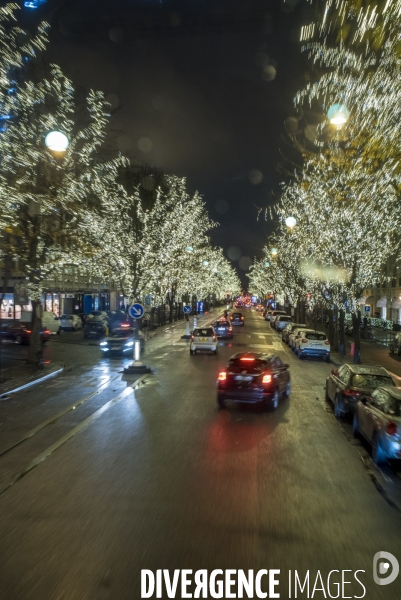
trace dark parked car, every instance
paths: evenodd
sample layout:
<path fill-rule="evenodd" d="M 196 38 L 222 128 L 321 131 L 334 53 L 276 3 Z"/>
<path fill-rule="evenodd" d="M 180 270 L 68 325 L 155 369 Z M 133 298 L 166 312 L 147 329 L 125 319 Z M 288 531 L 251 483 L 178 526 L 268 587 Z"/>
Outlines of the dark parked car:
<path fill-rule="evenodd" d="M 220 320 L 216 322 L 215 322 L 213 326 L 215 331 L 218 338 L 229 338 L 229 339 L 233 338 L 233 330 L 231 325 L 227 320 L 223 319 Z"/>
<path fill-rule="evenodd" d="M 100 344 L 100 348 L 103 354 L 108 356 L 112 355 L 116 355 L 132 357 L 134 349 L 134 328 L 130 327 L 115 327 L 109 336 L 106 337 Z M 143 333 L 139 331 L 141 352 L 143 352 L 145 348 L 145 341 Z"/>
<path fill-rule="evenodd" d="M 258 353 L 246 352 L 248 353 L 237 353 L 230 358 L 227 368 L 219 373 L 217 381 L 217 401 L 220 407 L 224 407 L 227 400 L 246 403 L 263 403 L 270 408 L 277 409 L 280 398 L 290 396 L 290 384 L 289 365 L 283 363 L 279 357 L 273 354 L 269 355 Z"/>
<path fill-rule="evenodd" d="M 85 323 L 84 332 L 84 338 L 89 338 L 93 337 L 98 338 L 103 337 L 109 333 L 109 327 L 106 319 L 102 317 L 98 317 L 94 316 L 94 317 L 90 319 Z"/>
<path fill-rule="evenodd" d="M 241 313 L 237 312 L 235 312 L 230 315 L 230 321 L 232 324 L 233 325 L 237 325 L 244 326 L 244 317 Z"/>
<path fill-rule="evenodd" d="M 331 374 L 326 380 L 326 400 L 330 400 L 334 405 L 334 413 L 337 419 L 347 413 L 354 413 L 358 401 L 364 397 L 370 397 L 373 391 L 379 387 L 395 387 L 394 382 L 389 373 L 386 369 L 380 366 L 354 365 L 347 364 L 342 366 L 337 370 L 332 370 Z"/>
<path fill-rule="evenodd" d="M 29 344 L 30 338 L 32 331 L 30 323 L 23 323 L 19 321 L 9 321 L 2 324 L 1 331 L 1 340 L 9 340 L 13 341 L 17 344 Z M 50 330 L 45 328 L 42 328 L 40 333 L 43 345 L 49 340 Z"/>

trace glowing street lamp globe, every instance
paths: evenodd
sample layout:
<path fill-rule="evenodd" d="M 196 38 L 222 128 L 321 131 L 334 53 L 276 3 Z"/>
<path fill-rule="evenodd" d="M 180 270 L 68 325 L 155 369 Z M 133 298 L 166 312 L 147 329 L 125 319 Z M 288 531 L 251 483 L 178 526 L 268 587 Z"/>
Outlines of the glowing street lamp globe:
<path fill-rule="evenodd" d="M 269 265 L 271 264 L 267 261 L 263 264 L 267 267 L 271 266 Z"/>
<path fill-rule="evenodd" d="M 329 119 L 330 123 L 339 127 L 340 127 L 346 123 L 350 115 L 350 113 L 346 106 L 342 104 L 333 104 L 329 109 L 327 113 L 327 118 Z"/>
<path fill-rule="evenodd" d="M 288 216 L 285 221 L 286 225 L 290 228 L 293 228 L 296 224 L 297 222 L 295 218 L 291 216 Z"/>
<path fill-rule="evenodd" d="M 279 253 L 278 252 L 277 248 L 272 248 L 271 250 L 271 254 L 274 256 L 275 256 Z"/>
<path fill-rule="evenodd" d="M 67 137 L 64 133 L 57 131 L 51 131 L 46 135 L 45 140 L 45 144 L 48 149 L 54 152 L 65 152 L 69 145 L 69 141 Z"/>

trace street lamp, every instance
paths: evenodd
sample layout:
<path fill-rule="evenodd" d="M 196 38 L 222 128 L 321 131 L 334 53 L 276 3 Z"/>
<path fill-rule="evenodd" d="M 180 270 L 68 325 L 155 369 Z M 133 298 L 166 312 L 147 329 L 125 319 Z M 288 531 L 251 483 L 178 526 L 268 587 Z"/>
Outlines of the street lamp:
<path fill-rule="evenodd" d="M 267 267 L 271 266 L 269 265 L 271 264 L 267 261 L 263 264 Z"/>
<path fill-rule="evenodd" d="M 46 135 L 45 140 L 45 144 L 48 149 L 53 152 L 59 154 L 64 154 L 69 146 L 69 141 L 66 135 L 59 131 L 51 131 Z"/>
<path fill-rule="evenodd" d="M 271 254 L 274 256 L 275 256 L 279 253 L 278 252 L 277 248 L 272 248 L 271 250 Z"/>
<path fill-rule="evenodd" d="M 187 245 L 186 250 L 188 253 L 192 253 L 194 251 L 193 247 L 189 246 L 188 247 Z"/>
<path fill-rule="evenodd" d="M 291 216 L 290 216 L 286 218 L 285 222 L 288 228 L 289 227 L 291 229 L 295 226 L 297 222 L 295 218 Z"/>
<path fill-rule="evenodd" d="M 327 117 L 332 125 L 336 125 L 337 129 L 340 129 L 347 121 L 350 115 L 350 113 L 348 109 L 345 105 L 341 104 L 333 104 L 329 109 L 327 113 Z"/>

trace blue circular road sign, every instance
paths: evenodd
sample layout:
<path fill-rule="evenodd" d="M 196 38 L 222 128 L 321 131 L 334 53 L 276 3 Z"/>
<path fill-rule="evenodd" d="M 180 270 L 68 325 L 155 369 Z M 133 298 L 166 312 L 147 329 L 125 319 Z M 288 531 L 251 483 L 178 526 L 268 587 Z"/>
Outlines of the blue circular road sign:
<path fill-rule="evenodd" d="M 192 310 L 191 306 L 187 305 L 183 307 L 183 310 L 184 314 L 189 314 L 193 311 Z"/>
<path fill-rule="evenodd" d="M 144 307 L 139 303 L 135 303 L 130 306 L 129 311 L 128 311 L 130 316 L 134 319 L 139 319 L 144 315 L 145 311 Z"/>

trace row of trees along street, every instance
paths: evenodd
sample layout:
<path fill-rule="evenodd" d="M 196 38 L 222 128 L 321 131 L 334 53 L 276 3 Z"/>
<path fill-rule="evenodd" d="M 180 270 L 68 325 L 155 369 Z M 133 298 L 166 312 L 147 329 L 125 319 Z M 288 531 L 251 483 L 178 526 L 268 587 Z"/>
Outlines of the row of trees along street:
<path fill-rule="evenodd" d="M 146 186 L 139 185 L 137 169 L 130 158 L 120 154 L 106 160 L 101 156 L 109 141 L 109 107 L 102 93 L 91 90 L 85 94 L 77 90 L 57 65 L 46 63 L 43 54 L 48 45 L 47 24 L 42 24 L 34 35 L 19 28 L 16 21 L 17 7 L 11 4 L 0 8 L 0 101 L 3 127 L 0 136 L 0 253 L 5 285 L 11 273 L 25 276 L 33 309 L 33 319 L 29 361 L 34 363 L 40 349 L 40 311 L 35 311 L 41 301 L 44 280 L 72 265 L 105 279 L 112 279 L 125 295 L 134 299 L 144 292 L 152 294 L 155 303 L 192 294 L 201 299 L 212 293 L 219 299 L 239 292 L 240 284 L 236 274 L 220 249 L 212 246 L 207 233 L 216 225 L 210 218 L 200 194 L 188 194 L 185 179 L 174 176 L 155 178 L 151 172 L 146 178 Z M 53 131 L 60 132 L 66 141 L 65 148 L 49 148 L 45 143 L 46 134 Z"/>
<path fill-rule="evenodd" d="M 301 37 L 312 68 L 310 80 L 295 97 L 297 115 L 289 120 L 287 129 L 294 146 L 302 152 L 303 164 L 295 168 L 289 183 L 283 184 L 281 197 L 270 215 L 277 225 L 264 249 L 264 257 L 251 266 L 250 288 L 260 294 L 274 292 L 283 294 L 296 309 L 296 321 L 304 322 L 305 301 L 308 296 L 312 305 L 324 306 L 329 311 L 338 311 L 340 328 L 340 351 L 345 352 L 344 329 L 344 313 L 352 312 L 355 340 L 355 362 L 360 362 L 360 301 L 363 290 L 373 287 L 383 280 L 384 267 L 389 257 L 398 257 L 400 245 L 401 143 L 401 40 L 400 0 L 389 0 L 378 7 L 375 3 L 347 0 L 341 3 L 329 3 L 321 19 L 303 27 Z M 331 324 L 330 334 L 333 342 L 334 331 Z"/>

